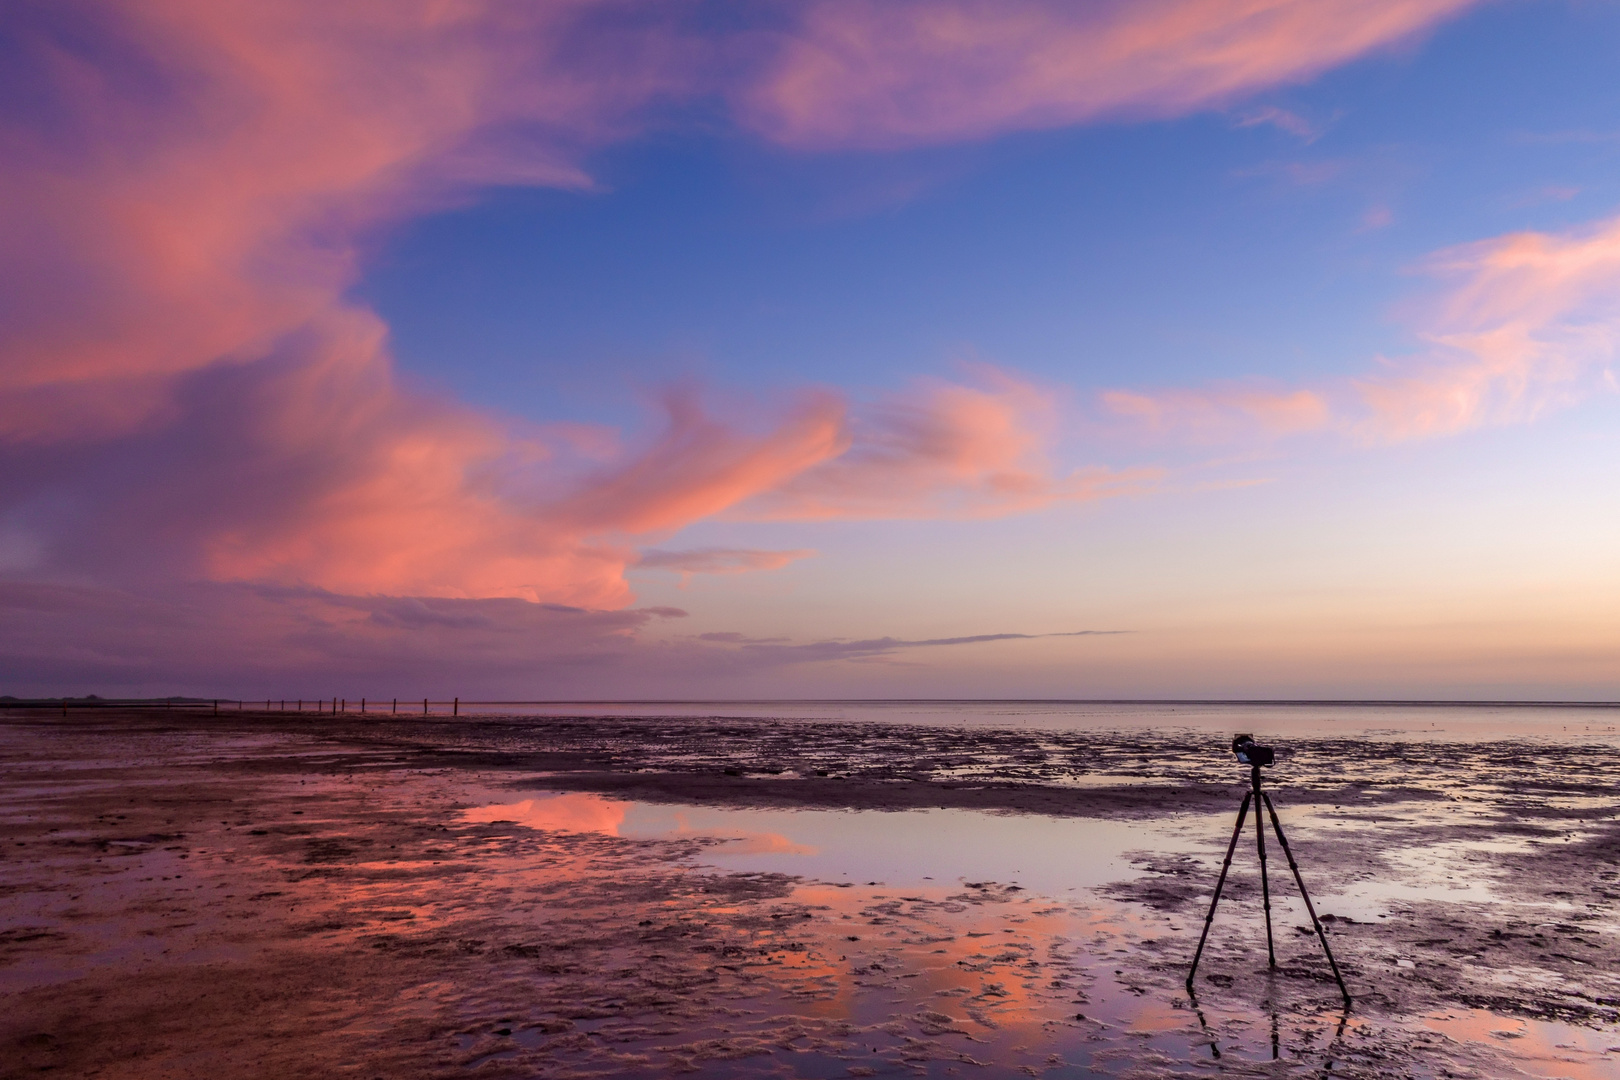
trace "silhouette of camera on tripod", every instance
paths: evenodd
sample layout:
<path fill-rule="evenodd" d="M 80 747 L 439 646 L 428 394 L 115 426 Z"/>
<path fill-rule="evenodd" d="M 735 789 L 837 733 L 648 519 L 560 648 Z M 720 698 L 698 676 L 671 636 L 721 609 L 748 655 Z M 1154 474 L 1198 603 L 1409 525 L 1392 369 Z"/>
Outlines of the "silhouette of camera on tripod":
<path fill-rule="evenodd" d="M 1194 978 L 1226 880 L 1252 801 L 1255 809 L 1257 853 L 1260 865 L 1263 902 L 1266 926 L 1269 968 L 1276 970 L 1265 838 L 1265 826 L 1260 807 L 1264 804 L 1274 832 L 1282 847 L 1314 928 L 1344 999 L 1346 1010 L 1350 1008 L 1352 1000 L 1332 953 L 1323 927 L 1317 916 L 1269 795 L 1262 790 L 1262 769 L 1275 763 L 1275 749 L 1256 743 L 1251 734 L 1239 734 L 1233 738 L 1232 750 L 1240 763 L 1251 768 L 1250 791 L 1244 795 L 1238 816 L 1186 984 L 1190 996 L 1194 996 Z"/>

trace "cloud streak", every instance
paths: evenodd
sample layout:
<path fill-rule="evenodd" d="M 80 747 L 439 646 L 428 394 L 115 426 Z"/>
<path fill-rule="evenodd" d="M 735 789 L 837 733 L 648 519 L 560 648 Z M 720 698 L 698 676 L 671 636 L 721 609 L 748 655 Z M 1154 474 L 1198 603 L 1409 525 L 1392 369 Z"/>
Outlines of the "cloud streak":
<path fill-rule="evenodd" d="M 1103 410 L 1151 437 L 1191 442 L 1226 442 L 1330 432 L 1363 444 L 1384 444 L 1454 435 L 1480 427 L 1530 422 L 1613 384 L 1612 366 L 1620 349 L 1620 217 L 1561 233 L 1515 233 L 1441 251 L 1420 268 L 1451 285 L 1419 306 L 1419 336 L 1429 346 L 1420 353 L 1396 359 L 1380 358 L 1375 369 L 1357 377 L 1305 387 L 1223 384 L 1144 391 L 1111 389 L 1098 397 Z"/>
<path fill-rule="evenodd" d="M 987 518 L 1151 490 L 1162 474 L 1155 468 L 1117 470 L 1095 467 L 1059 474 L 1046 457 L 1056 431 L 1056 393 L 982 364 L 970 368 L 974 384 L 924 380 L 855 414 L 850 421 L 851 438 L 847 450 L 740 505 L 734 516 L 770 520 L 825 520 L 875 518 Z"/>
<path fill-rule="evenodd" d="M 909 146 L 1120 117 L 1169 117 L 1220 106 L 1267 87 L 1303 81 L 1327 69 L 1409 39 L 1473 5 L 1476 0 L 1141 0 L 1079 4 L 1050 0 L 831 0 L 811 5 L 759 82 L 741 91 L 743 114 L 755 129 L 779 141 L 804 148 Z"/>
<path fill-rule="evenodd" d="M 703 639 L 724 644 L 735 644 L 739 653 L 775 664 L 786 664 L 873 660 L 891 657 L 905 650 L 1049 638 L 1115 636 L 1131 632 L 1118 630 L 1085 630 L 1040 634 L 1004 633 L 912 640 L 890 637 L 856 640 L 827 640 L 798 644 L 785 643 L 778 639 L 752 639 L 730 634 L 704 634 Z"/>
<path fill-rule="evenodd" d="M 780 550 L 739 549 L 711 547 L 678 551 L 653 549 L 643 552 L 636 564 L 639 568 L 674 571 L 686 578 L 693 574 L 722 574 L 777 569 L 799 559 L 815 556 L 816 552 L 806 549 Z"/>

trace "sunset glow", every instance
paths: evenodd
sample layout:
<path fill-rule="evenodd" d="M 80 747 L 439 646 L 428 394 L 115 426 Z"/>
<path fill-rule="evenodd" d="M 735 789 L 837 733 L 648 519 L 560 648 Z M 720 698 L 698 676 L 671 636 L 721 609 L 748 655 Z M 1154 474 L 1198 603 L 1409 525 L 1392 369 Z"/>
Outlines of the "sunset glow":
<path fill-rule="evenodd" d="M 1611 699 L 1620 696 L 1620 425 L 1620 204 L 1616 10 L 1606 6 L 1429 0 L 1152 0 L 1142 3 L 812 0 L 768 7 L 507 0 L 247 3 L 25 3 L 4 16 L 0 181 L 0 650 L 5 693 L 499 699 L 701 697 L 1258 697 Z"/>

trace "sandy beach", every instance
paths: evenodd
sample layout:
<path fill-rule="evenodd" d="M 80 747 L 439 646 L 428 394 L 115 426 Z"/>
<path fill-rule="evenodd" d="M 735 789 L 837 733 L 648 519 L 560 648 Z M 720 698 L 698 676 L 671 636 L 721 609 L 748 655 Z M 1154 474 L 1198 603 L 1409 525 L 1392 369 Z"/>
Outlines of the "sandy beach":
<path fill-rule="evenodd" d="M 706 1076 L 1015 1075 L 1611 1076 L 1620 1058 L 1620 846 L 1612 732 L 1545 740 L 1310 735 L 1289 741 L 1274 773 L 1277 804 L 1356 1002 L 1347 1017 L 1276 849 L 1272 863 L 1279 970 L 1267 972 L 1252 839 L 1238 850 L 1193 1001 L 1182 984 L 1245 779 L 1216 735 L 1194 728 L 1064 730 L 715 716 L 419 718 L 105 710 L 69 716 L 15 712 L 0 717 L 6 853 L 0 869 L 0 1074 L 123 1077 L 336 1076 L 440 1077 L 603 1076 L 692 1072 Z M 1057 836 L 1012 872 L 974 880 L 952 870 L 1000 867 L 977 828 L 992 836 Z M 894 852 L 843 850 L 841 836 L 893 834 Z"/>

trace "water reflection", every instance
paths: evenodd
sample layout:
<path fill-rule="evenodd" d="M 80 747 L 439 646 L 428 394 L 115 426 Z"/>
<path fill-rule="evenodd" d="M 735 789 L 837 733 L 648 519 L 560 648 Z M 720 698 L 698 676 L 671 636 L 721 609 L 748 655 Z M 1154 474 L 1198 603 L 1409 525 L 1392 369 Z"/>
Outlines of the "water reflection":
<path fill-rule="evenodd" d="M 1203 850 L 1211 819 L 1204 815 L 1177 815 L 1145 822 L 983 813 L 952 809 L 897 811 L 859 810 L 785 810 L 682 806 L 613 799 L 593 794 L 538 792 L 525 799 L 482 806 L 466 811 L 464 821 L 481 823 L 508 821 L 539 830 L 594 833 L 637 840 L 708 838 L 715 842 L 703 858 L 727 869 L 788 873 L 834 881 L 881 882 L 897 886 L 961 880 L 993 880 L 1056 896 L 1141 874 L 1134 861 L 1143 851 L 1187 855 Z"/>
<path fill-rule="evenodd" d="M 779 833 L 751 830 L 744 823 L 710 822 L 703 825 L 693 824 L 694 811 L 610 799 L 589 793 L 562 793 L 535 797 L 509 804 L 497 804 L 467 810 L 463 819 L 470 823 L 512 822 L 533 829 L 562 832 L 591 833 L 635 839 L 672 839 L 709 838 L 723 845 L 722 856 L 765 854 L 776 855 L 816 855 L 817 848 L 796 842 Z M 699 816 L 710 817 L 701 811 L 694 812 Z"/>
<path fill-rule="evenodd" d="M 516 803 L 491 805 L 468 810 L 463 816 L 465 821 L 472 823 L 513 822 L 534 829 L 568 832 L 597 833 L 619 837 L 630 804 L 586 793 L 567 793 L 526 799 Z"/>
<path fill-rule="evenodd" d="M 681 858 L 741 873 L 787 872 L 804 879 L 767 915 L 749 903 L 721 899 L 679 918 L 680 902 L 649 897 L 642 931 L 611 962 L 642 967 L 659 980 L 691 979 L 663 969 L 683 956 L 723 983 L 736 982 L 724 1008 L 756 1018 L 718 1023 L 690 1016 L 656 1036 L 645 1017 L 571 1022 L 566 1035 L 543 1035 L 531 1026 L 475 1040 L 467 1060 L 537 1064 L 587 1061 L 600 1043 L 718 1076 L 751 1075 L 744 1064 L 768 1054 L 798 1077 L 857 1070 L 941 1072 L 947 1062 L 996 1062 L 996 1076 L 1027 1067 L 1045 1075 L 1176 1075 L 1175 1063 L 1205 1062 L 1220 1069 L 1264 1067 L 1323 1077 L 1427 1057 L 1445 1069 L 1460 1064 L 1589 1079 L 1608 1075 L 1603 1033 L 1464 1010 L 1426 1016 L 1418 1023 L 1353 1018 L 1337 1010 L 1332 984 L 1296 976 L 1254 980 L 1265 956 L 1255 895 L 1233 909 L 1221 939 L 1233 943 L 1218 969 L 1216 1002 L 1179 996 L 1189 951 L 1188 920 L 1116 902 L 1092 888 L 1142 872 L 1142 852 L 1193 853 L 1212 871 L 1231 823 L 1227 813 L 1130 822 L 934 810 L 923 811 L 746 809 L 648 803 L 589 794 L 537 791 L 464 810 L 464 822 L 495 828 L 508 822 L 542 836 L 702 842 Z M 591 867 L 565 869 L 553 861 L 531 872 L 515 867 L 508 891 L 580 894 Z M 1320 974 L 1321 954 L 1306 955 L 1306 913 L 1276 896 L 1279 925 L 1299 924 L 1292 966 Z M 735 927 L 712 944 L 683 945 L 692 928 L 729 918 Z M 1434 864 L 1392 849 L 1388 868 L 1430 876 Z M 554 968 L 544 937 L 505 948 Z M 1355 954 L 1362 986 L 1376 988 L 1371 955 Z M 1462 849 L 1439 844 L 1431 859 L 1460 864 Z"/>

